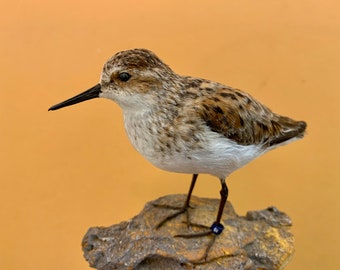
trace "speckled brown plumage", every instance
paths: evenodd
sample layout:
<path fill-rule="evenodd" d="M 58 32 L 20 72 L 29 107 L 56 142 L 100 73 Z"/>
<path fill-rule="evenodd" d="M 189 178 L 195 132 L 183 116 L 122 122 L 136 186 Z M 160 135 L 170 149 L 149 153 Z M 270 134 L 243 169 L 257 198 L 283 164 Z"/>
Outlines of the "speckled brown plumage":
<path fill-rule="evenodd" d="M 197 100 L 197 111 L 199 115 L 213 131 L 223 134 L 227 138 L 233 140 L 242 145 L 261 144 L 265 147 L 275 145 L 296 137 L 303 136 L 306 127 L 306 123 L 302 121 L 295 121 L 289 118 L 278 115 L 274 113 L 268 108 L 255 100 L 248 94 L 236 89 L 223 87 L 206 96 Z"/>
<path fill-rule="evenodd" d="M 225 177 L 233 171 L 270 149 L 289 141 L 303 137 L 306 127 L 306 123 L 302 121 L 297 121 L 274 113 L 267 107 L 243 91 L 215 82 L 204 79 L 178 75 L 158 58 L 153 52 L 145 49 L 135 49 L 117 53 L 106 62 L 103 69 L 100 85 L 96 89 L 100 91 L 94 95 L 111 99 L 118 103 L 123 109 L 126 130 L 130 140 L 138 151 L 156 166 L 170 171 L 200 173 L 213 173 L 214 163 L 214 156 L 222 160 L 216 160 L 216 176 Z M 69 105 L 66 101 L 51 108 L 54 109 Z M 223 156 L 225 156 L 225 171 L 223 174 Z M 128 80 L 120 79 L 123 73 L 127 76 Z M 246 158 L 242 161 L 242 151 L 246 152 Z M 86 99 L 93 98 L 86 91 Z M 204 167 L 204 161 L 213 159 Z M 75 104 L 76 96 L 70 104 Z M 222 145 L 218 150 L 214 145 Z"/>

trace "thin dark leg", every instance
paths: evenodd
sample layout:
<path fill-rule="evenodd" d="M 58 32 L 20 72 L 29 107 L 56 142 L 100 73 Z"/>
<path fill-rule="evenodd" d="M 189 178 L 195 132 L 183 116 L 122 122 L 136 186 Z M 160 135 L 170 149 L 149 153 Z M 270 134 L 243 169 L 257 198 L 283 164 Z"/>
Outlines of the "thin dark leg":
<path fill-rule="evenodd" d="M 199 174 L 193 174 L 192 179 L 190 186 L 189 191 L 187 195 L 186 201 L 184 207 L 185 208 L 191 207 L 190 206 L 190 201 L 193 190 L 196 183 L 196 182 L 198 175 Z"/>
<path fill-rule="evenodd" d="M 217 216 L 215 221 L 210 228 L 210 229 L 205 231 L 196 233 L 182 234 L 176 235 L 176 237 L 191 238 L 196 237 L 211 236 L 212 238 L 208 245 L 207 245 L 204 257 L 202 259 L 206 261 L 208 257 L 209 252 L 213 245 L 217 236 L 217 235 L 221 234 L 224 228 L 225 227 L 221 224 L 221 220 L 224 209 L 228 196 L 228 189 L 224 178 L 220 178 L 221 183 L 222 187 L 220 193 L 221 197 L 219 206 Z"/>
<path fill-rule="evenodd" d="M 168 221 L 172 219 L 185 212 L 187 213 L 187 225 L 189 229 L 190 225 L 188 209 L 190 206 L 190 201 L 193 190 L 197 180 L 198 174 L 193 174 L 192 179 L 185 203 L 182 208 L 178 209 L 180 210 L 174 213 L 175 214 L 170 215 L 161 221 L 156 227 L 156 229 L 158 229 Z M 169 208 L 171 208 L 170 206 Z"/>
<path fill-rule="evenodd" d="M 216 221 L 212 224 L 211 228 L 210 228 L 213 233 L 218 235 L 219 234 L 223 231 L 224 228 L 222 224 L 220 223 L 223 212 L 228 196 L 228 188 L 227 186 L 224 178 L 220 178 L 222 188 L 220 192 L 221 197 L 218 212 L 216 219 Z"/>
<path fill-rule="evenodd" d="M 224 226 L 220 223 L 224 209 L 228 196 L 228 189 L 224 178 L 220 178 L 221 183 L 222 187 L 220 193 L 221 197 L 217 215 L 215 222 L 212 224 L 209 230 L 204 231 L 196 233 L 182 234 L 176 235 L 176 237 L 182 237 L 187 238 L 200 237 L 209 235 L 213 234 L 217 235 L 221 234 L 224 228 Z M 207 248 L 210 249 L 211 245 Z"/>

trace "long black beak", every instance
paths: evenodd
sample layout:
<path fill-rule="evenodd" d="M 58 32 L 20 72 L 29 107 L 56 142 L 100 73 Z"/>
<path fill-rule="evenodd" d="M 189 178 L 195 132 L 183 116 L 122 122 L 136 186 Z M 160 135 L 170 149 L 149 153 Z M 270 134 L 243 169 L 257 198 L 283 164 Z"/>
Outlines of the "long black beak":
<path fill-rule="evenodd" d="M 100 93 L 101 93 L 101 86 L 102 85 L 98 84 L 93 87 L 89 89 L 84 92 L 77 95 L 71 98 L 64 101 L 53 106 L 48 109 L 49 111 L 52 110 L 56 110 L 61 108 L 79 103 L 90 99 L 97 98 L 98 98 Z"/>

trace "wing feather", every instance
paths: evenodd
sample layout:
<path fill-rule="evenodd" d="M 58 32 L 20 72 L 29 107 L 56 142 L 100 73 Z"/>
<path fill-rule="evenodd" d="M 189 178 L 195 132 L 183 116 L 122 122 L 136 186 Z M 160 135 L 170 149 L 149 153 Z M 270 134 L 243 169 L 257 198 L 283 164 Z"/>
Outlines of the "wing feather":
<path fill-rule="evenodd" d="M 202 96 L 195 101 L 195 109 L 201 118 L 213 131 L 221 134 L 227 138 L 233 140 L 239 144 L 245 145 L 258 144 L 262 144 L 266 146 L 273 146 L 279 144 L 296 137 L 298 138 L 303 137 L 306 127 L 306 123 L 302 121 L 296 121 L 289 118 L 275 114 L 268 108 L 257 101 L 248 94 L 240 90 L 226 87 L 219 89 L 213 93 Z"/>

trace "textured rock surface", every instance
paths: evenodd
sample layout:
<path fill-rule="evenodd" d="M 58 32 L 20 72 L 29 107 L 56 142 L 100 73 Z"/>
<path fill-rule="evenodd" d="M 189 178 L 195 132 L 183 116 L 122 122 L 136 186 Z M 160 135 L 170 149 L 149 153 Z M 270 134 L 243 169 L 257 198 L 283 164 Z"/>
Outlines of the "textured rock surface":
<path fill-rule="evenodd" d="M 245 217 L 238 216 L 229 201 L 226 205 L 222 221 L 225 227 L 221 235 L 190 238 L 174 237 L 174 235 L 188 233 L 185 214 L 180 215 L 166 223 L 156 231 L 155 227 L 162 219 L 175 211 L 164 207 L 154 206 L 159 205 L 183 206 L 186 195 L 169 195 L 148 203 L 139 215 L 128 221 L 108 227 L 98 227 L 90 228 L 84 237 L 82 244 L 85 257 L 91 267 L 102 270 L 117 269 L 215 269 L 247 269 L 251 270 L 260 269 L 283 269 L 291 258 L 294 252 L 294 236 L 289 232 L 291 225 L 291 219 L 273 206 L 261 211 L 249 211 Z M 190 213 L 191 228 L 192 232 L 205 230 L 202 226 L 210 226 L 215 219 L 219 202 L 217 199 L 211 199 L 192 197 Z M 205 254 L 206 249 L 213 240 L 215 240 L 206 259 Z"/>

